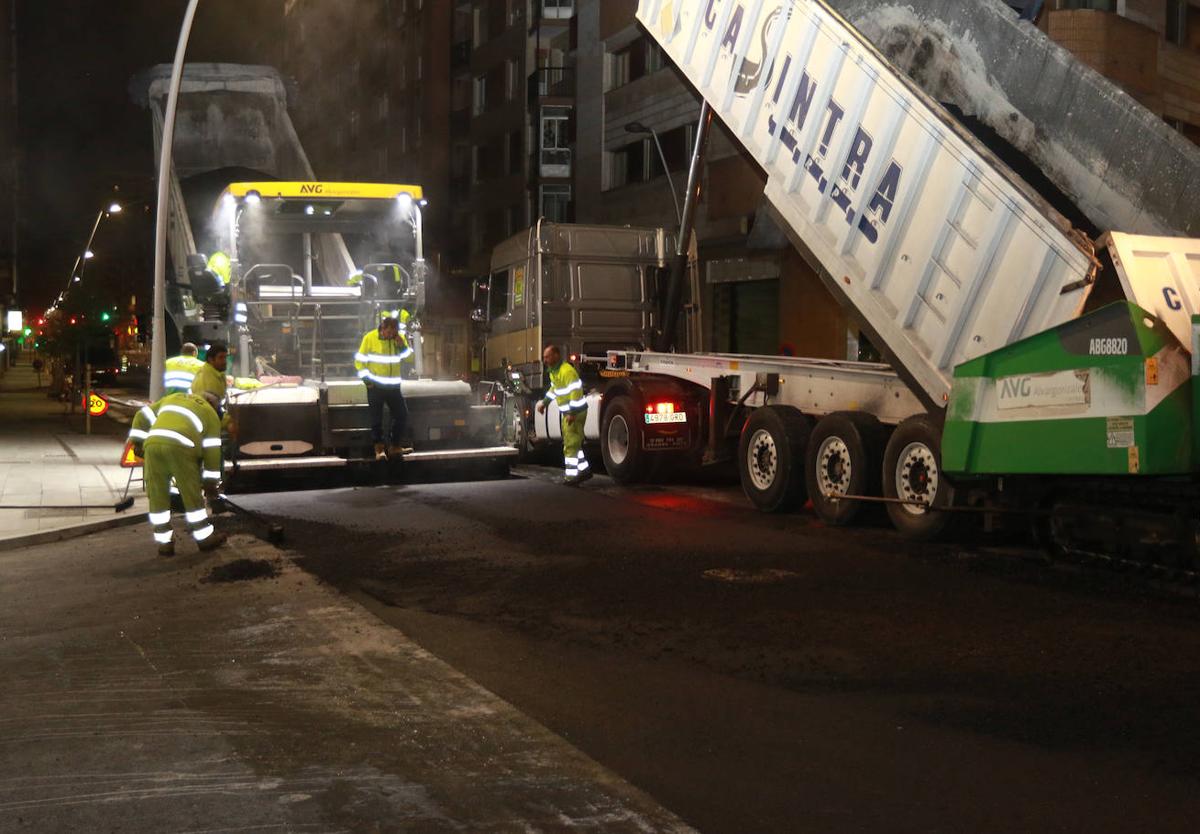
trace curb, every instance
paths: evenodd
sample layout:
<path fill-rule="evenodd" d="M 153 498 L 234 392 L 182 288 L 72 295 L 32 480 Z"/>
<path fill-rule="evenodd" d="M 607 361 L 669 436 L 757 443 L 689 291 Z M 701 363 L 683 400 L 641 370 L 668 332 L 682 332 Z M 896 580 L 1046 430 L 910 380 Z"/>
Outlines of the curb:
<path fill-rule="evenodd" d="M 58 542 L 80 537 L 96 532 L 146 522 L 145 512 L 138 512 L 132 515 L 126 515 L 54 529 L 0 539 L 0 552 L 41 544 Z"/>

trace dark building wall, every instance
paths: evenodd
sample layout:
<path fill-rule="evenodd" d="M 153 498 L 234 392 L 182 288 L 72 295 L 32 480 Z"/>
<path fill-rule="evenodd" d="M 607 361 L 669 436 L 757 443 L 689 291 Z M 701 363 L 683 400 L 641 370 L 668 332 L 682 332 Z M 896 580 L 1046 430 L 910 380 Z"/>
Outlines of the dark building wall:
<path fill-rule="evenodd" d="M 17 120 L 15 93 L 15 43 L 13 32 L 15 0 L 0 0 L 0 300 L 12 292 L 14 280 L 16 245 L 14 230 L 16 220 L 19 153 L 16 134 Z"/>

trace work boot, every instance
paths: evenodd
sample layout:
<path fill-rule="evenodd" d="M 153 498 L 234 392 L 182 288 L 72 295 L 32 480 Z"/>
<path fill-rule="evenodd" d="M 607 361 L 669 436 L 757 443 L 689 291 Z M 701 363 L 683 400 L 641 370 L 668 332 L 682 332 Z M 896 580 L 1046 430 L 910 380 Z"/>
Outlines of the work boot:
<path fill-rule="evenodd" d="M 411 453 L 414 451 L 413 447 L 402 445 L 391 445 L 389 452 L 389 456 L 403 457 L 403 456 Z"/>
<path fill-rule="evenodd" d="M 158 544 L 157 550 L 159 555 L 165 557 L 170 557 L 175 555 L 174 541 L 167 542 Z"/>
<path fill-rule="evenodd" d="M 576 485 L 581 484 L 586 481 L 591 479 L 593 477 L 593 473 L 590 468 L 582 471 L 579 475 L 576 481 Z"/>
<path fill-rule="evenodd" d="M 386 446 L 382 443 L 375 443 L 374 447 L 375 457 L 375 461 L 386 461 L 388 456 Z"/>
<path fill-rule="evenodd" d="M 222 546 L 227 540 L 227 534 L 220 532 L 215 532 L 198 543 L 198 548 L 202 551 L 206 552 L 214 550 Z"/>
<path fill-rule="evenodd" d="M 577 486 L 581 483 L 581 476 L 577 474 L 578 475 L 565 476 L 562 482 L 563 485 L 572 487 Z"/>

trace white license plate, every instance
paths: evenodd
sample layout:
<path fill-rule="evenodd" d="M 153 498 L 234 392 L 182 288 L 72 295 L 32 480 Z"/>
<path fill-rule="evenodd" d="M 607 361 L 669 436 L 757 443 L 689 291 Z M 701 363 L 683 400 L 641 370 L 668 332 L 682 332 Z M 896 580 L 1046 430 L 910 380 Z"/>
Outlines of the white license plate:
<path fill-rule="evenodd" d="M 645 415 L 645 423 L 650 424 L 677 423 L 685 423 L 687 419 L 685 411 L 661 414 L 655 413 Z"/>

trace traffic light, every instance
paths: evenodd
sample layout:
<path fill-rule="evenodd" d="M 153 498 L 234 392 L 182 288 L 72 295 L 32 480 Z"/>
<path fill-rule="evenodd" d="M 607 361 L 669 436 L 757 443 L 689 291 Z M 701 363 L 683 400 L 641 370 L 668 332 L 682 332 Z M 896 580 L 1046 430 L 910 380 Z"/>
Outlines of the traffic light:
<path fill-rule="evenodd" d="M 100 318 L 102 322 L 108 322 L 110 319 L 110 315 L 107 311 L 101 312 Z"/>
<path fill-rule="evenodd" d="M 23 336 L 27 337 L 27 336 L 31 335 L 32 331 L 33 330 L 29 327 L 25 327 L 23 331 Z"/>

